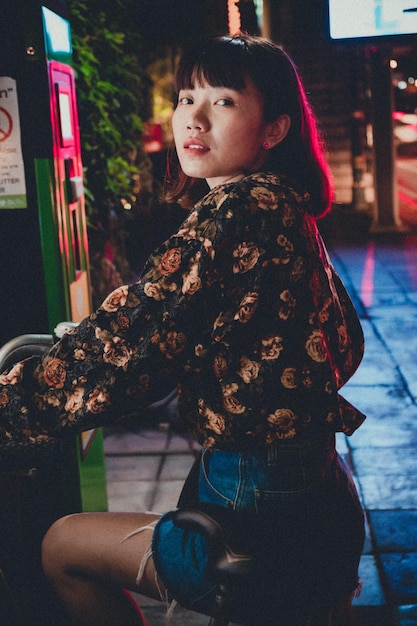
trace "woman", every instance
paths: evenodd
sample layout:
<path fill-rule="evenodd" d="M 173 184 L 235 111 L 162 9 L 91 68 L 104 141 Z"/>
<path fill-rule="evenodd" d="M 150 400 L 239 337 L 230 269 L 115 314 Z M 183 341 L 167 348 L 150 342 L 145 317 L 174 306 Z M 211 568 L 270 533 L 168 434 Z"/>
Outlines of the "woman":
<path fill-rule="evenodd" d="M 3 447 L 28 440 L 35 443 L 111 422 L 150 403 L 178 384 L 181 416 L 203 448 L 202 456 L 186 483 L 179 505 L 200 507 L 221 522 L 233 550 L 254 553 L 260 562 L 257 589 L 240 596 L 241 612 L 232 617 L 253 625 L 348 624 L 350 600 L 357 586 L 357 569 L 363 543 L 363 515 L 352 483 L 333 447 L 335 431 L 352 434 L 365 417 L 337 393 L 356 370 L 363 355 L 363 335 L 351 301 L 331 266 L 315 222 L 331 205 L 331 187 L 313 116 L 293 63 L 279 47 L 261 38 L 238 36 L 218 38 L 183 57 L 176 75 L 178 102 L 172 119 L 179 175 L 169 191 L 173 199 L 191 200 L 203 181 L 207 190 L 178 231 L 151 255 L 137 284 L 117 289 L 89 319 L 63 338 L 44 361 L 28 360 L 1 377 Z M 174 527 L 171 515 L 88 513 L 60 519 L 47 533 L 43 547 L 44 568 L 74 624 L 140 624 L 140 620 L 122 589 L 132 589 L 149 596 L 174 598 L 190 608 L 209 613 L 215 584 L 204 572 L 204 546 L 196 536 Z"/>

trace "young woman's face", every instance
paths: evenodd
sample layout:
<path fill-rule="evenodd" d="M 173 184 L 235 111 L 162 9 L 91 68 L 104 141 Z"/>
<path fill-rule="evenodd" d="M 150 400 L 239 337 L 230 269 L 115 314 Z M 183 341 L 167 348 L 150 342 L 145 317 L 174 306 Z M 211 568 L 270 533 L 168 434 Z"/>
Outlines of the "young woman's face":
<path fill-rule="evenodd" d="M 178 105 L 173 115 L 173 130 L 176 147 L 182 170 L 190 177 L 206 179 L 210 188 L 228 181 L 237 180 L 247 173 L 256 171 L 261 167 L 266 159 L 267 152 L 263 147 L 270 126 L 263 121 L 263 104 L 261 95 L 252 83 L 248 81 L 246 87 L 240 91 L 224 87 L 213 87 L 205 82 L 194 82 L 194 89 L 182 89 L 179 94 Z"/>

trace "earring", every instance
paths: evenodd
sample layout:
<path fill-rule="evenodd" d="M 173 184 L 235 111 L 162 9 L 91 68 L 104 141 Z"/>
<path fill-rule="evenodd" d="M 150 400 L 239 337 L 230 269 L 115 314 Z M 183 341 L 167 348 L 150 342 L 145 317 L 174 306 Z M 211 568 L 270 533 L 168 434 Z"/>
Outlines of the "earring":
<path fill-rule="evenodd" d="M 268 150 L 270 146 L 270 144 L 266 142 L 263 144 L 263 148 L 266 150 Z"/>

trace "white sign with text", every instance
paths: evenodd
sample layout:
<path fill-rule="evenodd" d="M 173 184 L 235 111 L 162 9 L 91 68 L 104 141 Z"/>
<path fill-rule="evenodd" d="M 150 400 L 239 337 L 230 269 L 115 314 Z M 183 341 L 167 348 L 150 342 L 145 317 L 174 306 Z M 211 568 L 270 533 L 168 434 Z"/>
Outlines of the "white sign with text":
<path fill-rule="evenodd" d="M 16 81 L 10 77 L 0 76 L 0 209 L 13 209 L 26 208 L 27 204 L 25 174 L 21 144 L 20 122 L 17 96 Z"/>

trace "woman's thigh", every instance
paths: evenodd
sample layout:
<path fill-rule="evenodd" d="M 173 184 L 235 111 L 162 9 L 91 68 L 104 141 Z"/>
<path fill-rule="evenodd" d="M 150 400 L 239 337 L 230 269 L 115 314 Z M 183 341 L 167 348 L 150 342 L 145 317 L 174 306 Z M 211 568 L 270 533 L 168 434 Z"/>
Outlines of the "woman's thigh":
<path fill-rule="evenodd" d="M 153 526 L 160 516 L 143 513 L 81 513 L 64 517 L 54 523 L 45 536 L 42 550 L 43 562 L 46 573 L 52 578 L 71 576 L 89 577 L 120 586 L 160 599 L 161 583 L 157 582 L 152 558 L 149 553 L 153 531 Z M 140 581 L 137 576 L 141 569 Z"/>

